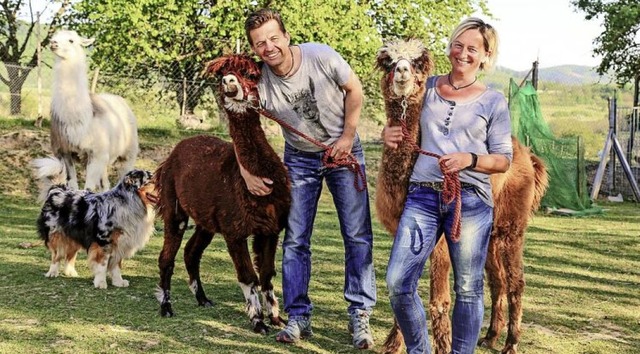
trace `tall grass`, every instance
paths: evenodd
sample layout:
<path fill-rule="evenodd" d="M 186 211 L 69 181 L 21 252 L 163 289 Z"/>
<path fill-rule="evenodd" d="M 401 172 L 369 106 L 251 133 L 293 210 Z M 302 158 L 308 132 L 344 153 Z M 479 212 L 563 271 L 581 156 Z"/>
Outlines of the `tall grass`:
<path fill-rule="evenodd" d="M 202 265 L 202 281 L 214 307 L 200 308 L 186 285 L 187 275 L 179 253 L 173 278 L 172 297 L 176 318 L 160 318 L 154 291 L 159 278 L 157 260 L 163 242 L 161 222 L 156 225 L 158 231 L 147 246 L 132 259 L 124 262 L 123 273 L 131 282 L 130 288 L 94 289 L 84 255 L 78 261 L 79 277 L 48 279 L 43 276 L 49 264 L 49 253 L 38 241 L 34 224 L 39 211 L 36 188 L 25 165 L 28 159 L 41 154 L 39 142 L 46 138 L 46 129 L 33 129 L 27 120 L 0 120 L 0 143 L 13 148 L 0 151 L 3 178 L 0 184 L 0 353 L 332 353 L 354 353 L 347 330 L 346 304 L 342 296 L 344 251 L 335 212 L 329 195 L 323 191 L 314 230 L 312 276 L 310 295 L 315 306 L 313 314 L 314 337 L 297 345 L 284 345 L 274 342 L 275 330 L 266 336 L 251 333 L 249 322 L 244 312 L 244 301 L 223 241 L 217 236 L 204 254 Z M 576 219 L 538 215 L 534 217 L 526 236 L 525 257 L 526 288 L 524 298 L 523 335 L 519 353 L 532 354 L 637 353 L 640 346 L 640 222 L 638 205 L 629 203 L 601 204 L 607 211 L 602 215 Z M 374 216 L 374 260 L 377 277 L 378 301 L 371 322 L 378 350 L 392 322 L 384 278 L 392 240 L 378 224 Z M 192 133 L 168 129 L 142 127 L 141 131 L 141 160 L 145 168 L 153 169 L 177 141 Z M 380 154 L 380 145 L 365 143 L 371 194 L 375 194 L 375 173 Z M 428 281 L 426 273 L 420 287 L 423 299 L 428 297 Z M 274 280 L 277 294 L 281 296 L 281 278 L 279 274 Z M 489 313 L 489 291 L 485 293 L 486 320 Z M 491 350 L 478 348 L 477 353 L 496 353 Z M 14 142 L 24 139 L 23 145 Z"/>

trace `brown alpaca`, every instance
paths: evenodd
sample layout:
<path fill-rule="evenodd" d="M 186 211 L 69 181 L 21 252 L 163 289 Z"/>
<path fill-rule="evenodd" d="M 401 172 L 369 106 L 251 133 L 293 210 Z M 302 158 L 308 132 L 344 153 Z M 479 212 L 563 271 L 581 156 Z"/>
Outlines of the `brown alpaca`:
<path fill-rule="evenodd" d="M 270 146 L 260 125 L 259 115 L 254 106 L 259 100 L 256 87 L 260 74 L 258 65 L 247 56 L 233 55 L 216 59 L 208 65 L 207 72 L 221 77 L 219 96 L 228 117 L 229 132 L 234 144 L 209 136 L 198 136 L 181 141 L 155 172 L 156 183 L 160 197 L 158 208 L 164 222 L 164 245 L 159 258 L 160 280 L 157 297 L 161 304 L 160 314 L 167 317 L 174 316 L 170 301 L 170 284 L 176 256 L 190 217 L 196 225 L 194 233 L 186 244 L 184 258 L 189 277 L 189 285 L 200 306 L 212 306 L 212 302 L 205 296 L 200 277 L 200 263 L 203 252 L 217 232 L 222 234 L 235 267 L 238 280 L 246 301 L 246 307 L 254 332 L 266 334 L 269 328 L 263 322 L 264 316 L 258 292 L 262 291 L 265 309 L 272 325 L 281 325 L 278 302 L 273 291 L 272 278 L 275 274 L 275 256 L 279 234 L 285 226 L 290 205 L 290 186 L 285 168 L 276 152 Z M 258 198 L 249 193 L 239 170 L 238 160 L 252 175 L 269 177 L 274 181 L 272 194 Z M 254 263 L 249 253 L 247 240 L 253 234 Z"/>
<path fill-rule="evenodd" d="M 492 175 L 491 180 L 494 203 L 494 222 L 487 259 L 486 269 L 492 300 L 491 322 L 486 336 L 479 340 L 479 345 L 493 348 L 506 323 L 503 313 L 505 305 L 508 301 L 509 320 L 508 333 L 502 354 L 515 354 L 521 333 L 522 297 L 524 288 L 523 257 L 524 233 L 532 213 L 538 208 L 548 184 L 547 175 L 543 162 L 513 137 L 514 154 L 510 169 L 505 173 Z M 417 139 L 419 128 L 419 120 L 425 88 L 424 83 L 432 68 L 428 51 L 417 41 L 391 42 L 379 51 L 376 65 L 385 72 L 381 83 L 389 125 L 399 125 L 403 115 L 411 139 Z M 377 182 L 376 203 L 377 216 L 386 229 L 394 236 L 406 197 L 407 185 L 416 156 L 409 144 L 403 143 L 396 149 L 384 148 Z M 430 257 L 430 302 L 428 310 L 431 318 L 434 353 L 442 354 L 451 352 L 451 326 L 449 315 L 451 300 L 449 280 L 450 260 L 446 243 L 442 237 Z M 403 340 L 396 321 L 383 346 L 383 353 L 396 353 L 400 351 Z"/>

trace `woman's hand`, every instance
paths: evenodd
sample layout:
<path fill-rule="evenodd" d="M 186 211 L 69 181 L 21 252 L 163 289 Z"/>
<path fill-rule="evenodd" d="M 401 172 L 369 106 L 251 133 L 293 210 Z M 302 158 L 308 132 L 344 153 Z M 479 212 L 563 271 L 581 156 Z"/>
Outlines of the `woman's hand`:
<path fill-rule="evenodd" d="M 463 170 L 467 168 L 471 165 L 472 161 L 472 155 L 467 152 L 459 152 L 455 153 L 447 154 L 441 157 L 438 162 L 444 161 L 444 167 L 446 169 L 441 172 L 445 173 L 450 173 L 459 171 Z"/>
<path fill-rule="evenodd" d="M 506 156 L 498 154 L 484 154 L 482 155 L 478 154 L 475 167 L 473 171 L 486 174 L 503 173 L 509 169 L 510 165 L 510 161 Z M 469 168 L 473 160 L 471 153 L 467 152 L 459 152 L 445 155 L 440 158 L 440 161 L 444 161 L 444 168 L 443 173 L 455 172 Z"/>
<path fill-rule="evenodd" d="M 381 137 L 385 146 L 392 149 L 396 149 L 400 143 L 403 139 L 402 126 L 391 126 L 385 125 L 381 133 Z"/>

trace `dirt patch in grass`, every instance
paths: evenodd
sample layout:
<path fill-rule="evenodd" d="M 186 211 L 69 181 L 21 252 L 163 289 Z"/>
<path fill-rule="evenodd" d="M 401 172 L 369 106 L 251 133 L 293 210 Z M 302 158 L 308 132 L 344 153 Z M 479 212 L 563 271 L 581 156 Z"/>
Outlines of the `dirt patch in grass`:
<path fill-rule="evenodd" d="M 34 158 L 47 156 L 51 154 L 49 139 L 49 135 L 46 131 L 22 129 L 13 132 L 5 133 L 0 136 L 0 160 L 3 162 L 0 165 L 0 175 L 4 177 L 0 181 L 0 190 L 5 194 L 25 197 L 31 195 L 36 195 L 36 186 L 33 180 L 29 166 L 29 162 Z"/>
<path fill-rule="evenodd" d="M 49 131 L 45 129 L 21 129 L 7 132 L 0 132 L 0 175 L 0 192 L 8 195 L 26 197 L 31 196 L 36 197 L 38 193 L 36 184 L 29 166 L 31 160 L 51 155 Z M 140 151 L 136 164 L 136 168 L 148 170 L 153 172 L 162 161 L 168 156 L 172 149 L 172 145 L 158 145 L 150 146 L 146 144 L 140 144 Z M 76 166 L 81 186 L 84 180 L 84 167 Z M 117 178 L 114 168 L 110 168 L 110 178 L 114 186 Z"/>

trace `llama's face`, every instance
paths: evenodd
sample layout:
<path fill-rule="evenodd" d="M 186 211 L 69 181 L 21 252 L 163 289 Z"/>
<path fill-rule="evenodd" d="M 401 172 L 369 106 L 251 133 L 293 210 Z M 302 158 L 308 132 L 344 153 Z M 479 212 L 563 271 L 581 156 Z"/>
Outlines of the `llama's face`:
<path fill-rule="evenodd" d="M 260 76 L 260 70 L 257 64 L 249 57 L 245 55 L 230 55 L 218 58 L 210 62 L 205 70 L 207 75 L 215 75 L 221 77 L 219 90 L 225 109 L 235 112 L 243 112 L 251 107 L 255 107 L 259 101 L 258 97 L 257 86 Z"/>
<path fill-rule="evenodd" d="M 83 48 L 93 43 L 95 39 L 89 39 L 81 37 L 74 31 L 62 30 L 55 33 L 50 40 L 50 48 L 57 57 L 63 60 L 77 60 L 85 57 L 84 50 Z"/>
<path fill-rule="evenodd" d="M 379 50 L 377 58 L 377 67 L 385 72 L 384 79 L 392 95 L 396 97 L 408 97 L 418 92 L 419 88 L 431 72 L 433 64 L 428 51 L 426 50 L 421 42 L 417 40 L 410 40 L 408 41 L 393 41 L 388 43 Z"/>

